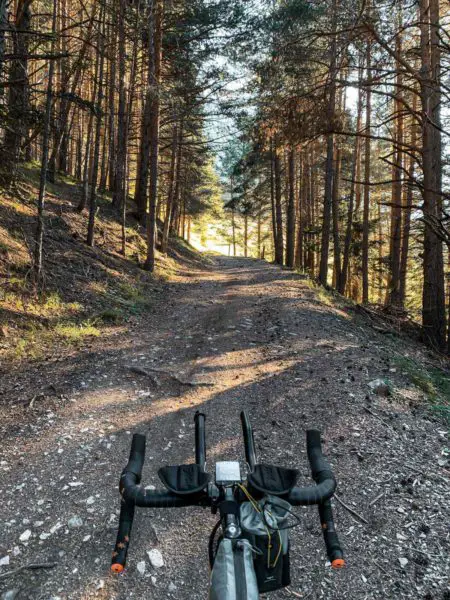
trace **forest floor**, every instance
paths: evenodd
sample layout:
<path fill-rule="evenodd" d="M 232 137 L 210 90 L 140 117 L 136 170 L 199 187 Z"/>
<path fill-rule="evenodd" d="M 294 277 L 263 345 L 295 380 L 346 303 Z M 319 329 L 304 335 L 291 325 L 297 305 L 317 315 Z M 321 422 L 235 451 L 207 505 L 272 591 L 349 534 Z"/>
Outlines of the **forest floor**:
<path fill-rule="evenodd" d="M 118 479 L 127 458 L 133 431 L 147 434 L 147 454 L 143 480 L 146 485 L 159 486 L 156 471 L 160 465 L 193 462 L 193 417 L 196 409 L 207 413 L 208 468 L 218 459 L 243 459 L 239 414 L 243 408 L 250 412 L 260 458 L 271 463 L 300 467 L 302 485 L 310 481 L 306 456 L 305 429 L 315 427 L 323 432 L 324 448 L 339 482 L 338 496 L 354 513 L 334 499 L 336 521 L 348 567 L 333 572 L 327 562 L 316 508 L 299 509 L 301 525 L 292 530 L 291 572 L 293 585 L 270 598 L 337 599 L 407 598 L 433 600 L 450 599 L 450 498 L 447 423 L 437 409 L 439 394 L 429 373 L 435 372 L 435 358 L 414 342 L 379 333 L 346 303 L 316 289 L 305 278 L 260 261 L 214 257 L 210 264 L 181 268 L 170 281 L 160 283 L 152 304 L 128 325 L 73 352 L 30 363 L 25 360 L 2 376 L 0 488 L 2 495 L 0 554 L 0 599 L 5 600 L 110 599 L 205 600 L 208 582 L 207 539 L 215 518 L 203 509 L 137 510 L 126 573 L 117 577 L 109 574 L 111 552 L 115 539 L 119 508 Z M 168 371 L 190 382 L 209 382 L 210 386 L 186 386 L 164 373 L 156 373 L 158 385 L 144 373 L 153 368 Z M 380 396 L 370 392 L 369 383 L 379 378 L 389 379 L 390 396 Z M 150 564 L 147 553 L 157 547 L 165 564 L 157 569 Z M 14 570 L 33 563 L 51 563 L 52 568 Z"/>

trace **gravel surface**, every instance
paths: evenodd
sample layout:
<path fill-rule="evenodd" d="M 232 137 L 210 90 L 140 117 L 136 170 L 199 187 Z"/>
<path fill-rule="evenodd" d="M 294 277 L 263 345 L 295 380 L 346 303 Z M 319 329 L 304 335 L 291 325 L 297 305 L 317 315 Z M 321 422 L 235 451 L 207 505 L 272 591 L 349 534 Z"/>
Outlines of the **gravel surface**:
<path fill-rule="evenodd" d="M 405 356 L 426 360 L 425 352 L 406 341 L 387 339 L 342 305 L 319 299 L 317 292 L 299 276 L 259 261 L 219 258 L 213 267 L 184 273 L 163 288 L 152 312 L 136 322 L 132 330 L 78 355 L 19 370 L 2 382 L 0 486 L 2 493 L 0 556 L 0 599 L 179 599 L 205 600 L 208 586 L 207 538 L 216 519 L 203 509 L 139 510 L 135 519 L 127 571 L 119 577 L 108 574 L 119 509 L 118 477 L 126 461 L 133 431 L 147 434 L 147 455 L 143 483 L 159 487 L 156 471 L 160 465 L 193 462 L 193 415 L 198 408 L 207 414 L 208 467 L 219 459 L 243 459 L 239 413 L 244 407 L 251 414 L 260 459 L 301 469 L 301 483 L 310 483 L 306 456 L 305 429 L 318 428 L 323 432 L 324 448 L 339 481 L 338 500 L 333 500 L 336 523 L 346 555 L 347 569 L 334 571 L 328 566 L 316 508 L 300 508 L 301 525 L 292 531 L 292 586 L 269 598 L 347 599 L 404 598 L 439 600 L 450 599 L 450 501 L 447 427 L 430 412 L 420 392 L 396 360 Z M 186 381 L 214 384 L 187 387 Z M 48 567 L 15 571 L 34 564 Z"/>

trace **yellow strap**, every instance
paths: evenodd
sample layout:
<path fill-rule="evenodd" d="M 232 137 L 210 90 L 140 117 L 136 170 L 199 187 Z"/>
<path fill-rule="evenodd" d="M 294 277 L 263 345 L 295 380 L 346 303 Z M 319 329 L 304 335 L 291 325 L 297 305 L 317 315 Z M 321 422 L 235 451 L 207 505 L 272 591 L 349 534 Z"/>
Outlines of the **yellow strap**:
<path fill-rule="evenodd" d="M 271 556 L 272 538 L 270 531 L 264 522 L 263 523 L 264 527 L 266 530 L 268 537 L 268 549 L 267 562 L 268 568 L 274 568 L 279 560 L 282 550 L 282 543 L 281 534 L 278 529 L 279 543 L 279 551 L 272 565 L 270 560 Z M 247 489 L 242 484 L 238 484 L 238 486 L 243 492 L 248 499 L 252 506 L 258 514 L 262 514 L 263 510 L 262 511 L 260 507 L 255 499 L 251 495 Z M 271 511 L 267 511 L 270 516 L 272 517 Z"/>

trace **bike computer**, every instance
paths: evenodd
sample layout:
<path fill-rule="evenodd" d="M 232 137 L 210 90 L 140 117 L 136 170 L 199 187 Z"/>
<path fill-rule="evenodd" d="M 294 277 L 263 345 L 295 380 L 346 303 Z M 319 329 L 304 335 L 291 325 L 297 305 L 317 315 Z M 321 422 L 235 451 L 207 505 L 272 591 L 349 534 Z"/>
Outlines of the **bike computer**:
<path fill-rule="evenodd" d="M 240 467 L 239 462 L 235 461 L 221 461 L 216 463 L 215 478 L 216 484 L 224 486 L 234 484 L 241 483 Z"/>

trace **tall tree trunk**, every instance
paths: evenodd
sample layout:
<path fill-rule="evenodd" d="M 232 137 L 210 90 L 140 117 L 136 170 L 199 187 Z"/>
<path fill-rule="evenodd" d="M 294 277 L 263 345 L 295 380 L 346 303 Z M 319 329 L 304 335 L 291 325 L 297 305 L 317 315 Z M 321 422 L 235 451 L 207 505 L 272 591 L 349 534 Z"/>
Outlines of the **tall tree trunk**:
<path fill-rule="evenodd" d="M 5 185 L 10 185 L 15 178 L 18 165 L 21 159 L 21 147 L 27 133 L 28 112 L 29 108 L 28 51 L 30 36 L 26 33 L 30 29 L 31 19 L 30 7 L 33 0 L 18 0 L 14 23 L 12 30 L 13 51 L 16 58 L 12 61 L 9 78 L 9 92 L 6 125 L 3 147 L 3 164 L 1 170 L 1 177 Z"/>
<path fill-rule="evenodd" d="M 44 219 L 46 184 L 49 150 L 49 145 L 51 125 L 51 116 L 53 89 L 54 68 L 55 64 L 52 58 L 49 61 L 44 123 L 42 146 L 42 151 L 38 200 L 37 207 L 37 219 L 35 235 L 34 260 L 33 270 L 35 283 L 38 285 L 42 278 L 43 256 Z M 53 0 L 52 31 L 51 54 L 54 54 L 56 43 L 57 5 L 57 0 Z"/>
<path fill-rule="evenodd" d="M 349 201 L 347 213 L 347 217 L 345 238 L 341 276 L 338 287 L 338 292 L 344 294 L 346 289 L 349 272 L 350 258 L 354 211 L 357 171 L 357 166 L 359 162 L 360 146 L 360 138 L 355 135 L 352 163 L 351 179 Z M 357 113 L 356 132 L 357 134 L 361 131 L 362 117 L 362 96 L 360 87 L 358 87 L 358 96 Z M 361 82 L 362 76 L 362 69 L 360 69 L 359 81 Z"/>
<path fill-rule="evenodd" d="M 116 171 L 115 167 L 116 155 L 116 114 L 115 110 L 116 88 L 116 59 L 117 37 L 116 29 L 112 31 L 113 38 L 112 40 L 110 54 L 110 64 L 108 98 L 109 125 L 108 130 L 109 159 L 108 172 L 108 188 L 111 193 L 114 193 L 114 189 L 116 178 Z M 114 14 L 118 12 L 122 12 L 122 8 L 120 5 L 118 10 L 116 7 Z M 116 25 L 116 19 L 113 18 L 113 25 Z M 119 5 L 123 3 L 119 2 Z"/>
<path fill-rule="evenodd" d="M 244 214 L 244 257 L 247 258 L 248 256 L 248 214 L 246 211 Z"/>
<path fill-rule="evenodd" d="M 173 128 L 173 132 L 171 160 L 169 179 L 169 189 L 168 193 L 161 245 L 161 252 L 165 253 L 167 252 L 170 228 L 176 196 L 177 181 L 180 176 L 183 136 L 183 120 L 178 127 L 175 121 Z"/>
<path fill-rule="evenodd" d="M 163 9 L 163 0 L 153 0 L 153 14 L 152 18 L 154 22 L 153 51 L 150 61 L 150 86 L 151 92 L 150 115 L 150 181 L 149 210 L 147 216 L 147 256 L 144 268 L 153 273 L 155 262 L 156 207 L 158 192 L 159 134 L 160 108 L 160 81 L 162 54 L 162 31 Z"/>
<path fill-rule="evenodd" d="M 286 266 L 290 268 L 294 268 L 295 250 L 295 151 L 293 147 L 289 150 L 288 165 L 289 174 L 288 181 L 288 194 L 287 219 L 286 240 Z"/>
<path fill-rule="evenodd" d="M 105 9 L 102 5 L 101 11 L 103 12 L 100 17 L 101 27 L 99 37 L 99 48 L 100 60 L 98 72 L 98 85 L 97 108 L 95 138 L 93 153 L 93 159 L 91 173 L 90 195 L 89 202 L 89 216 L 87 238 L 87 244 L 94 247 L 94 235 L 95 219 L 97 207 L 97 184 L 100 149 L 101 131 L 103 112 L 102 106 L 103 100 L 104 54 L 104 50 L 105 44 L 104 40 L 105 30 Z"/>
<path fill-rule="evenodd" d="M 333 133 L 328 133 L 327 138 L 327 150 L 325 172 L 324 201 L 322 227 L 319 280 L 322 285 L 327 285 L 331 216 L 334 170 L 333 160 L 334 156 L 334 137 Z M 331 132 L 334 126 L 334 122 L 336 98 L 336 76 L 337 54 L 337 0 L 333 0 L 332 5 L 332 28 L 330 46 L 330 55 L 328 103 L 327 115 L 328 125 Z"/>
<path fill-rule="evenodd" d="M 274 252 L 274 258 L 275 262 L 278 262 L 277 257 L 277 227 L 276 212 L 275 189 L 274 164 L 275 160 L 274 151 L 274 143 L 272 138 L 270 141 L 270 187 L 271 205 L 272 227 L 273 244 Z"/>
<path fill-rule="evenodd" d="M 334 253 L 333 252 L 334 260 L 334 275 L 335 285 L 336 289 L 340 285 L 341 277 L 341 250 L 340 243 L 339 220 L 339 184 L 340 172 L 341 152 L 340 148 L 337 148 L 335 162 L 335 171 L 333 179 L 332 208 L 333 241 Z"/>
<path fill-rule="evenodd" d="M 436 59 L 435 36 L 431 36 L 430 23 L 430 14 L 433 13 L 435 20 L 439 11 L 438 0 L 420 0 L 421 60 L 420 78 L 422 109 L 422 154 L 423 188 L 424 241 L 423 256 L 423 291 L 422 314 L 423 325 L 426 337 L 438 349 L 445 349 L 445 301 L 443 255 L 442 242 L 434 230 L 434 226 L 441 216 L 440 175 L 440 133 L 433 125 L 436 111 L 435 102 L 439 94 L 440 84 L 440 69 Z M 437 26 L 436 21 L 432 26 Z"/>
<path fill-rule="evenodd" d="M 113 187 L 112 207 L 120 214 L 125 203 L 126 177 L 127 145 L 128 138 L 127 133 L 126 101 L 125 82 L 126 60 L 125 4 L 122 0 L 119 0 L 118 27 L 118 65 L 119 69 L 118 92 L 117 140 L 117 150 L 115 158 L 115 179 Z"/>
<path fill-rule="evenodd" d="M 231 177 L 230 180 L 230 184 L 231 204 L 231 208 L 232 214 L 231 212 L 232 220 L 232 235 L 233 255 L 235 258 L 236 254 L 236 222 L 235 207 L 233 201 L 233 194 L 234 186 L 233 177 Z"/>
<path fill-rule="evenodd" d="M 8 7 L 9 3 L 8 0 L 0 0 L 0 81 L 2 81 L 4 77 L 4 65 L 5 43 L 5 34 L 8 27 Z"/>
<path fill-rule="evenodd" d="M 142 118 L 140 144 L 138 158 L 135 192 L 134 200 L 136 204 L 139 217 L 142 224 L 148 224 L 147 206 L 149 173 L 151 156 L 151 149 L 153 137 L 152 124 L 154 120 L 155 98 L 155 64 L 159 59 L 155 57 L 156 42 L 155 38 L 156 34 L 156 25 L 158 5 L 158 0 L 151 0 L 150 7 L 150 12 L 148 20 L 148 46 L 149 50 L 148 65 L 147 88 L 145 96 Z"/>
<path fill-rule="evenodd" d="M 47 174 L 48 181 L 53 182 L 55 181 L 57 159 L 62 154 L 67 152 L 68 132 L 68 123 L 72 104 L 69 98 L 63 98 L 61 101 L 59 126 L 55 132 L 53 148 L 50 156 Z M 74 96 L 84 73 L 84 63 L 87 52 L 91 45 L 92 31 L 97 9 L 96 3 L 94 3 L 92 9 L 87 28 L 87 32 L 83 44 L 72 69 L 63 74 L 64 83 L 62 87 L 66 90 L 73 72 L 73 77 L 69 92 L 69 96 Z M 60 165 L 64 166 L 64 160 L 60 161 Z"/>
<path fill-rule="evenodd" d="M 403 79 L 400 65 L 397 59 L 396 68 L 396 88 L 394 105 L 395 121 L 394 154 L 394 163 L 392 169 L 392 177 L 393 181 L 392 188 L 391 227 L 389 262 L 389 278 L 386 304 L 394 306 L 401 306 L 400 281 L 401 242 L 402 220 L 402 190 L 403 168 L 403 151 L 402 153 L 404 131 L 403 130 L 403 105 L 402 101 L 403 89 Z M 396 37 L 396 54 L 400 57 L 402 53 L 402 32 L 401 34 L 402 20 L 400 16 L 399 30 Z"/>
<path fill-rule="evenodd" d="M 258 259 L 261 259 L 261 254 L 262 232 L 262 203 L 260 199 L 259 204 L 257 218 L 257 255 Z"/>
<path fill-rule="evenodd" d="M 371 132 L 371 76 L 372 72 L 371 65 L 371 40 L 368 40 L 366 47 L 366 60 L 367 78 L 368 82 L 366 94 L 365 147 L 364 170 L 364 186 L 363 209 L 362 253 L 362 302 L 366 304 L 369 300 L 369 226 L 370 204 L 370 188 L 371 166 L 371 142 L 370 138 Z"/>
<path fill-rule="evenodd" d="M 283 263 L 283 223 L 282 212 L 281 189 L 281 170 L 279 152 L 275 143 L 274 152 L 274 176 L 275 198 L 276 228 L 277 233 L 276 237 L 275 256 L 275 262 L 281 266 Z"/>
<path fill-rule="evenodd" d="M 404 195 L 404 200 L 402 238 L 402 243 L 400 269 L 400 280 L 399 284 L 400 304 L 403 308 L 405 304 L 406 294 L 406 285 L 410 232 L 411 215 L 413 200 L 414 181 L 415 171 L 415 157 L 411 155 L 409 158 L 408 181 Z M 417 143 L 417 127 L 415 114 L 411 116 L 411 147 L 416 147 Z M 417 94 L 413 91 L 413 111 L 417 111 Z"/>
<path fill-rule="evenodd" d="M 298 269 L 303 270 L 304 268 L 304 239 L 305 217 L 306 196 L 308 184 L 307 177 L 306 153 L 302 153 L 300 156 L 300 163 L 298 176 L 299 180 L 297 223 L 297 232 L 296 251 L 295 264 Z"/>

